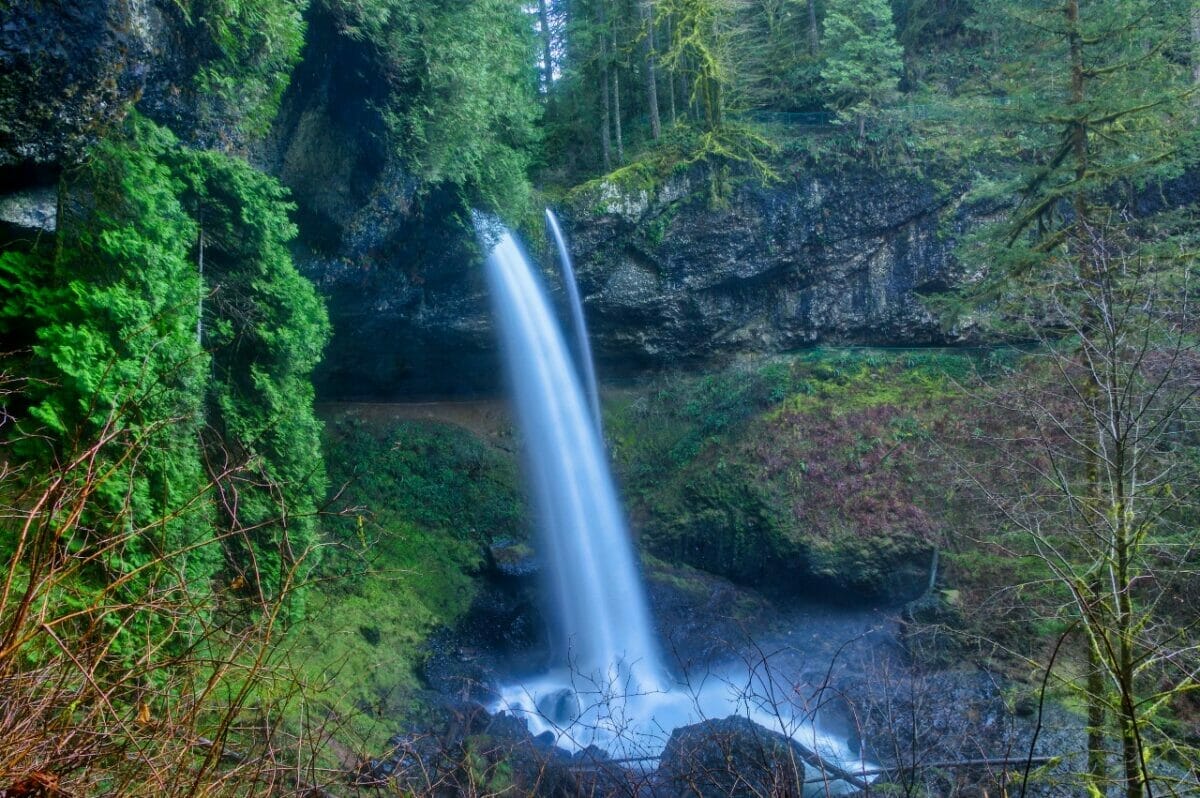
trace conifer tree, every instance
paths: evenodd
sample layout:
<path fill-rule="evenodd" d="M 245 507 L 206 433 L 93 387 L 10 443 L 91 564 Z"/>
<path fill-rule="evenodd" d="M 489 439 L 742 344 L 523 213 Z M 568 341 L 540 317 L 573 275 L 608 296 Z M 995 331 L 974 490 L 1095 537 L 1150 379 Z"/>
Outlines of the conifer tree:
<path fill-rule="evenodd" d="M 824 23 L 824 47 L 827 55 L 821 74 L 824 90 L 836 108 L 847 117 L 856 121 L 860 140 L 864 136 L 867 119 L 895 95 L 903 66 L 902 49 L 897 42 L 891 7 L 886 0 L 829 0 Z"/>
<path fill-rule="evenodd" d="M 1007 318 L 1023 320 L 1025 333 L 1060 346 L 1056 368 L 1062 388 L 1053 412 L 1044 395 L 1026 397 L 1055 435 L 1043 448 L 1054 465 L 1049 489 L 1067 511 L 1051 523 L 1027 507 L 1007 516 L 1029 531 L 1029 551 L 1070 594 L 1068 622 L 1080 631 L 1087 667 L 1080 689 L 1088 714 L 1087 786 L 1092 795 L 1105 795 L 1114 781 L 1128 798 L 1146 796 L 1155 778 L 1146 733 L 1163 695 L 1145 694 L 1145 678 L 1160 658 L 1152 597 L 1162 563 L 1154 552 L 1169 528 L 1176 498 L 1168 487 L 1180 470 L 1160 436 L 1195 395 L 1179 378 L 1191 362 L 1195 331 L 1187 311 L 1190 262 L 1174 235 L 1181 230 L 1169 219 L 1148 219 L 1137 209 L 1136 194 L 1179 172 L 1187 160 L 1191 83 L 1185 60 L 1174 56 L 1185 48 L 1188 29 L 1185 4 L 1144 0 L 1054 1 L 1010 0 L 989 6 L 979 17 L 1002 46 L 1003 69 L 995 87 L 1010 101 L 996 119 L 984 119 L 997 149 L 1025 165 L 996 192 L 1013 203 L 1011 216 L 984 236 L 972 258 L 989 276 L 971 290 Z M 1109 779 L 1108 739 L 1120 739 L 1121 776 Z M 1053 342 L 1049 322 L 1070 340 Z"/>

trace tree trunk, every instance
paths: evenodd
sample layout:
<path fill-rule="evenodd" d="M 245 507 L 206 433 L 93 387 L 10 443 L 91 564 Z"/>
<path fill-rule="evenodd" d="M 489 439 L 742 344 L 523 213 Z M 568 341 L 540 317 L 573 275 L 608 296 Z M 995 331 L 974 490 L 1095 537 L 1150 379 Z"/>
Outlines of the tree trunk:
<path fill-rule="evenodd" d="M 669 98 L 670 119 L 672 126 L 677 124 L 676 88 L 675 71 L 675 67 L 671 66 L 667 72 L 667 82 Z M 671 47 L 672 38 L 671 21 L 669 15 L 665 22 L 668 47 Z"/>
<path fill-rule="evenodd" d="M 816 0 L 807 0 L 808 28 L 808 41 L 809 55 L 815 58 L 818 54 L 820 41 L 816 9 Z"/>
<path fill-rule="evenodd" d="M 623 163 L 624 159 L 623 150 L 623 142 L 620 99 L 620 86 L 618 70 L 613 67 L 612 74 L 613 122 L 617 159 L 617 163 Z"/>
<path fill-rule="evenodd" d="M 612 171 L 612 161 L 610 131 L 610 109 L 609 68 L 607 61 L 606 47 L 602 47 L 601 86 L 601 146 L 605 172 Z"/>
<path fill-rule="evenodd" d="M 1098 636 L 1104 630 L 1095 628 L 1097 621 L 1085 616 L 1082 622 L 1093 625 L 1089 642 L 1087 680 L 1086 685 L 1088 786 L 1093 795 L 1105 795 L 1107 791 L 1107 754 L 1105 747 L 1106 708 L 1105 703 L 1105 680 Z M 1082 36 L 1079 25 L 1079 0 L 1066 0 L 1064 9 L 1069 56 L 1070 84 L 1069 88 L 1073 107 L 1077 114 L 1085 114 L 1084 105 L 1086 82 Z M 1077 191 L 1071 199 L 1075 214 L 1074 242 L 1079 274 L 1084 279 L 1090 279 L 1092 268 L 1088 248 L 1088 202 L 1082 191 Z M 1075 164 L 1076 177 L 1082 182 L 1088 167 L 1086 118 L 1078 116 L 1069 122 L 1067 134 Z M 1097 518 L 1101 485 L 1098 460 L 1094 451 L 1087 456 L 1085 479 L 1088 502 L 1086 525 L 1101 523 Z M 1098 400 L 1099 385 L 1089 378 L 1084 402 L 1092 408 Z M 1094 583 L 1088 587 L 1093 600 L 1102 593 L 1102 585 Z M 1084 327 L 1094 327 L 1093 309 L 1084 316 Z M 1081 352 L 1080 356 L 1086 369 L 1086 360 Z"/>
<path fill-rule="evenodd" d="M 605 0 L 601 0 L 597 5 L 597 11 L 600 34 L 600 70 L 601 92 L 601 144 L 605 172 L 612 171 L 612 158 L 610 132 L 611 117 L 610 106 L 610 64 L 608 48 L 607 20 L 605 6 Z"/>
<path fill-rule="evenodd" d="M 1191 29 L 1191 42 L 1193 47 L 1191 56 L 1192 68 L 1193 82 L 1200 85 L 1200 6 L 1192 10 L 1190 15 Z M 1196 97 L 1200 102 L 1200 93 Z"/>
<path fill-rule="evenodd" d="M 650 5 L 650 0 L 639 0 L 638 4 L 639 12 L 644 29 L 643 46 L 647 105 L 653 141 L 657 142 L 661 135 L 661 125 L 658 102 L 656 76 L 656 62 L 653 12 Z"/>
<path fill-rule="evenodd" d="M 205 290 L 204 279 L 204 252 L 205 246 L 204 229 L 202 223 L 199 230 L 198 245 L 198 265 L 199 287 L 198 308 L 196 334 L 197 338 L 197 344 L 202 347 L 203 345 L 203 310 Z"/>
<path fill-rule="evenodd" d="M 540 35 L 543 52 L 543 77 L 545 90 L 548 93 L 553 82 L 552 38 L 549 23 L 547 0 L 538 0 L 538 12 L 540 27 Z"/>
<path fill-rule="evenodd" d="M 623 147 L 619 71 L 616 64 L 611 64 L 612 98 L 612 112 L 617 161 L 619 165 L 624 162 Z M 613 53 L 617 51 L 616 35 L 614 30 L 612 41 Z"/>
<path fill-rule="evenodd" d="M 1105 738 L 1106 713 L 1102 698 L 1104 690 L 1104 676 L 1096 641 L 1089 641 L 1088 648 L 1086 694 L 1087 716 L 1087 747 L 1088 781 L 1091 794 L 1104 796 L 1107 792 L 1106 786 L 1107 774 L 1107 754 L 1104 743 Z"/>

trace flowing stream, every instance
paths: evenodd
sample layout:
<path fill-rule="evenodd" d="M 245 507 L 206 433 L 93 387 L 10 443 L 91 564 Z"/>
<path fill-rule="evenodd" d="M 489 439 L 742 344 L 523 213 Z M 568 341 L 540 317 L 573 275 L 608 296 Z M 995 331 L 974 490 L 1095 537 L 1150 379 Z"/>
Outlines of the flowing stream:
<path fill-rule="evenodd" d="M 826 735 L 792 709 L 787 688 L 742 663 L 692 684 L 663 665 L 632 544 L 609 469 L 597 421 L 545 292 L 530 263 L 509 231 L 499 230 L 488 259 L 487 276 L 515 404 L 538 521 L 539 545 L 551 599 L 550 612 L 556 668 L 542 675 L 502 687 L 494 710 L 524 715 L 533 734 L 551 732 L 560 746 L 575 751 L 594 744 L 616 758 L 654 758 L 660 754 L 673 729 L 705 719 L 739 714 L 788 735 L 829 762 L 853 771 L 868 767 L 841 739 Z M 548 214 L 560 247 L 566 248 L 553 216 Z M 581 308 L 577 308 L 579 331 L 584 337 Z M 571 276 L 564 256 L 564 275 Z"/>

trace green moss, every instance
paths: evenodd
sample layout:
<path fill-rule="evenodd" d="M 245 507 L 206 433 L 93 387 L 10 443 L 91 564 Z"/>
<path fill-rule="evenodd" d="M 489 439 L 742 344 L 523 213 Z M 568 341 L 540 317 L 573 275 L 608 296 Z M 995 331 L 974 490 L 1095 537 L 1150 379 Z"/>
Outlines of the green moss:
<path fill-rule="evenodd" d="M 324 522 L 329 549 L 310 598 L 308 619 L 291 632 L 287 648 L 315 690 L 313 697 L 346 725 L 343 740 L 358 741 L 364 751 L 380 750 L 386 737 L 395 731 L 398 718 L 417 709 L 412 694 L 421 686 L 418 674 L 424 644 L 431 632 L 455 622 L 469 607 L 478 589 L 474 576 L 482 565 L 484 545 L 495 537 L 521 537 L 524 512 L 514 457 L 487 445 L 463 428 L 425 421 L 374 426 L 348 414 L 331 421 L 326 443 L 338 513 Z"/>
<path fill-rule="evenodd" d="M 979 368 L 978 359 L 970 354 L 950 353 L 939 350 L 896 351 L 863 349 L 841 350 L 823 350 L 819 349 L 800 357 L 796 368 L 806 375 L 799 384 L 797 392 L 780 403 L 775 412 L 779 414 L 790 412 L 811 412 L 825 407 L 840 413 L 887 405 L 904 407 L 925 402 L 952 398 L 961 394 L 959 386 Z"/>
<path fill-rule="evenodd" d="M 607 427 L 620 473 L 644 547 L 662 557 L 707 569 L 739 580 L 790 589 L 805 581 L 833 585 L 864 595 L 889 593 L 919 582 L 940 527 L 930 508 L 938 507 L 937 486 L 944 483 L 924 460 L 924 445 L 961 394 L 960 385 L 987 364 L 969 352 L 854 350 L 821 350 L 744 362 L 719 373 L 661 379 L 610 401 Z"/>

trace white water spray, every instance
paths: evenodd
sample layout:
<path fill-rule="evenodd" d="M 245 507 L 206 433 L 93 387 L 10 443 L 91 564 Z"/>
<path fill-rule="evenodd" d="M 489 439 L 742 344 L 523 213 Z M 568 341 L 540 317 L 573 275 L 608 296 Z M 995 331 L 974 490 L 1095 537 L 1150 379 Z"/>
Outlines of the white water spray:
<path fill-rule="evenodd" d="M 556 668 L 537 678 L 502 687 L 493 711 L 507 711 L 524 715 L 533 734 L 551 732 L 560 746 L 576 751 L 595 744 L 616 758 L 658 757 L 673 729 L 705 719 L 738 714 L 789 736 L 827 762 L 852 771 L 868 766 L 841 739 L 820 733 L 811 722 L 792 711 L 788 693 L 767 675 L 741 665 L 708 675 L 699 685 L 676 683 L 661 662 L 633 549 L 607 464 L 599 430 L 546 295 L 528 261 L 509 232 L 501 231 L 488 259 L 487 275 L 525 447 L 540 531 L 540 550 L 554 599 Z M 832 793 L 853 791 L 847 784 L 833 782 Z"/>

